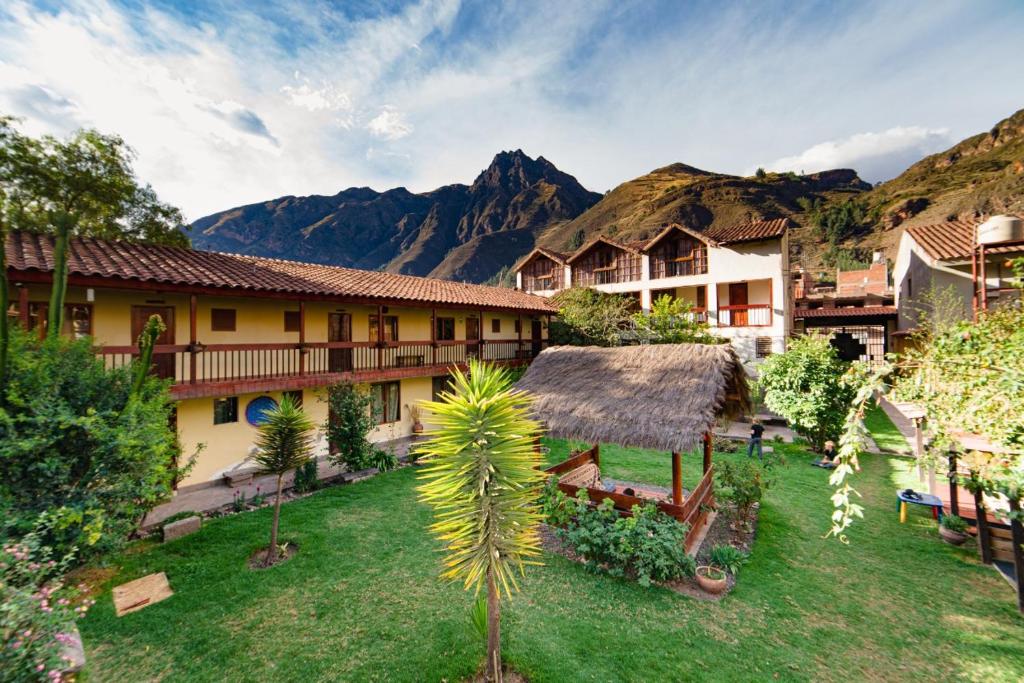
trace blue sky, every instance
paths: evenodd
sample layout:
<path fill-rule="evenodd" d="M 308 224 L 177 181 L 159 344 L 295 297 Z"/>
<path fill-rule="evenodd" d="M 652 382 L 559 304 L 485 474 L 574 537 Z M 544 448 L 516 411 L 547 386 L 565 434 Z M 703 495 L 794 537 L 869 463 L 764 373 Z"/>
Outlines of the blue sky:
<path fill-rule="evenodd" d="M 223 208 L 289 194 L 331 194 L 352 185 L 423 191 L 454 182 L 470 182 L 498 150 L 521 148 L 533 157 L 541 154 L 597 192 L 674 161 L 740 175 L 760 167 L 807 172 L 840 166 L 857 168 L 868 181 L 888 179 L 922 156 L 982 130 L 1024 106 L 1024 78 L 1019 47 L 1024 24 L 1024 2 L 698 2 L 550 1 L 506 3 L 441 0 L 414 2 L 123 2 L 100 0 L 34 3 L 8 0 L 0 6 L 0 111 L 21 116 L 27 132 L 61 134 L 83 125 L 119 133 L 138 151 L 137 170 L 164 198 L 182 207 L 190 220 Z"/>

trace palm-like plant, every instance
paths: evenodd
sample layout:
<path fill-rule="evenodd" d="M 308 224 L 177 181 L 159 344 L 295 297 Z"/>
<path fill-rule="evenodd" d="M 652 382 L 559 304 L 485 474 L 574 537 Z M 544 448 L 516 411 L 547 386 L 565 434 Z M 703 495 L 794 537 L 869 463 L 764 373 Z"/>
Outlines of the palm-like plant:
<path fill-rule="evenodd" d="M 540 554 L 538 501 L 545 476 L 539 470 L 540 456 L 534 451 L 534 440 L 541 427 L 528 417 L 529 396 L 512 388 L 508 371 L 471 359 L 468 375 L 456 370 L 451 391 L 442 393 L 440 401 L 423 404 L 432 414 L 433 427 L 419 450 L 427 464 L 421 475 L 420 498 L 434 508 L 436 522 L 429 528 L 444 543 L 447 554 L 442 578 L 463 581 L 465 589 L 487 587 L 487 680 L 501 681 L 500 638 L 500 602 L 502 590 L 508 597 L 518 588 L 515 572 L 522 573 L 526 564 L 540 564 L 534 558 Z"/>
<path fill-rule="evenodd" d="M 276 495 L 270 541 L 266 562 L 267 567 L 277 562 L 277 542 L 283 478 L 286 473 L 303 465 L 312 458 L 312 435 L 314 424 L 289 396 L 284 396 L 278 406 L 263 413 L 265 421 L 260 427 L 255 452 L 251 457 L 257 466 L 259 473 L 277 475 Z"/>

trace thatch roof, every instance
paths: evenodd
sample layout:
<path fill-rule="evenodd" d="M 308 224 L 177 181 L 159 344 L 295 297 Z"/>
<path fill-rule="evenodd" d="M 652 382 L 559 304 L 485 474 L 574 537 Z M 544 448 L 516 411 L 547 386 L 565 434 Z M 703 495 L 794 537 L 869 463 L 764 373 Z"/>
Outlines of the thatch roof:
<path fill-rule="evenodd" d="M 561 346 L 545 349 L 533 362 L 516 386 L 534 395 L 534 415 L 547 424 L 550 434 L 557 437 L 683 452 L 694 450 L 718 416 L 734 417 L 749 410 L 749 396 L 745 371 L 730 345 L 664 344 L 605 348 Z"/>

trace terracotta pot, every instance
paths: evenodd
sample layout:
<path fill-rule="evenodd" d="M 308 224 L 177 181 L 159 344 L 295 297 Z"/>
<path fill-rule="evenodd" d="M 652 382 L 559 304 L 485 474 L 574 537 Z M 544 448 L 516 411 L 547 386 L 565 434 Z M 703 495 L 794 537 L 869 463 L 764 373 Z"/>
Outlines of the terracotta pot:
<path fill-rule="evenodd" d="M 424 427 L 422 423 L 418 421 L 415 421 L 412 427 L 412 432 L 416 434 L 420 434 L 424 431 Z"/>
<path fill-rule="evenodd" d="M 945 542 L 955 546 L 961 546 L 967 539 L 967 535 L 961 532 L 954 531 L 950 530 L 945 527 L 940 525 L 939 530 L 940 536 Z"/>
<path fill-rule="evenodd" d="M 696 569 L 696 579 L 702 590 L 715 595 L 720 594 L 726 590 L 727 586 L 727 576 L 725 572 L 709 566 L 701 566 Z M 720 574 L 722 578 L 711 578 Z"/>

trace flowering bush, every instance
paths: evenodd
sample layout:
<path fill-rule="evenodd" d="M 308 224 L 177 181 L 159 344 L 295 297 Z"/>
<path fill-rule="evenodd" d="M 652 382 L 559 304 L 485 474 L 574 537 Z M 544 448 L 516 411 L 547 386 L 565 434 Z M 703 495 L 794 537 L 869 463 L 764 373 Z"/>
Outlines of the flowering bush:
<path fill-rule="evenodd" d="M 73 635 L 74 621 L 86 613 L 93 601 L 79 599 L 79 589 L 66 586 L 61 576 L 74 559 L 70 553 L 59 559 L 54 559 L 52 549 L 39 543 L 39 532 L 33 532 L 18 541 L 5 541 L 0 549 L 0 678 L 4 681 L 62 681 L 71 661 L 65 649 L 77 636 Z"/>

